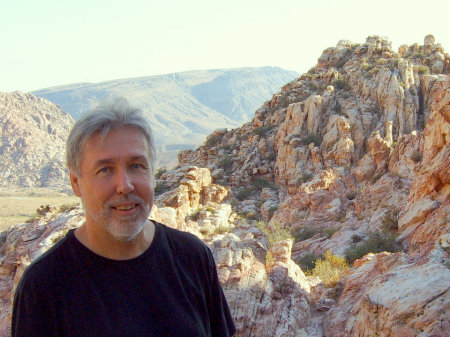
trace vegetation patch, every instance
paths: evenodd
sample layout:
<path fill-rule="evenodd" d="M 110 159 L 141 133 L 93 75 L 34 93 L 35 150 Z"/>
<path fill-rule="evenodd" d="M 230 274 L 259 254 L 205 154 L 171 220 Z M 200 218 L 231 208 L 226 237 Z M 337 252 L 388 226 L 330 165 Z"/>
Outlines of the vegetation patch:
<path fill-rule="evenodd" d="M 331 254 L 331 249 L 324 254 L 324 259 L 319 259 L 314 262 L 314 267 L 311 272 L 311 276 L 315 276 L 320 278 L 326 286 L 331 287 L 335 287 L 338 283 L 342 277 L 344 273 L 349 267 L 346 258 Z"/>
<path fill-rule="evenodd" d="M 395 236 L 390 233 L 384 232 L 371 232 L 366 240 L 353 245 L 345 251 L 345 255 L 348 261 L 351 263 L 369 253 L 379 253 L 384 251 L 391 252 L 397 252 L 401 250 L 401 247 L 397 244 Z"/>
<path fill-rule="evenodd" d="M 315 146 L 320 146 L 320 145 L 322 141 L 320 136 L 316 134 L 310 134 L 308 135 L 302 139 L 302 144 L 306 146 L 307 146 L 311 143 L 314 143 Z"/>
<path fill-rule="evenodd" d="M 333 88 L 346 90 L 350 89 L 350 86 L 345 81 L 343 77 L 339 77 L 339 78 L 333 81 L 332 84 L 335 87 Z"/>
<path fill-rule="evenodd" d="M 253 130 L 252 129 L 252 133 L 261 137 L 263 137 L 266 133 L 272 129 L 272 125 L 266 125 L 268 126 L 264 126 L 258 127 Z"/>
<path fill-rule="evenodd" d="M 416 150 L 413 150 L 415 151 L 411 154 L 410 159 L 414 161 L 416 163 L 418 163 L 422 161 L 422 153 L 420 151 Z"/>
<path fill-rule="evenodd" d="M 155 186 L 154 191 L 155 196 L 158 196 L 168 191 L 168 187 L 166 185 L 164 181 L 158 181 Z"/>
<path fill-rule="evenodd" d="M 157 168 L 154 174 L 155 179 L 160 179 L 161 176 L 166 172 L 167 172 L 167 168 L 164 166 Z"/>
<path fill-rule="evenodd" d="M 232 158 L 228 156 L 224 156 L 218 163 L 218 167 L 223 169 L 224 171 L 228 171 L 232 169 Z"/>
<path fill-rule="evenodd" d="M 216 227 L 213 232 L 214 234 L 218 234 L 218 235 L 227 233 L 231 231 L 231 227 L 229 226 L 221 225 L 217 227 Z"/>
<path fill-rule="evenodd" d="M 324 254 L 319 254 L 309 253 L 300 257 L 295 261 L 300 267 L 305 274 L 311 274 L 312 270 L 314 269 L 315 263 L 317 260 L 324 259 Z"/>
<path fill-rule="evenodd" d="M 209 136 L 206 141 L 206 145 L 209 147 L 212 147 L 216 145 L 222 140 L 223 136 L 222 134 L 213 134 Z"/>
<path fill-rule="evenodd" d="M 302 227 L 304 228 L 297 228 L 292 230 L 291 233 L 293 237 L 294 237 L 296 241 L 303 241 L 311 238 L 317 234 L 321 237 L 325 237 L 329 239 L 332 235 L 338 231 L 339 231 L 340 227 L 318 228 L 306 227 Z"/>
<path fill-rule="evenodd" d="M 430 70 L 428 66 L 423 65 L 419 65 L 418 68 L 418 73 L 422 75 L 429 74 L 430 74 Z"/>
<path fill-rule="evenodd" d="M 279 224 L 274 223 L 276 224 L 269 225 L 263 221 L 257 221 L 256 223 L 256 227 L 263 232 L 266 236 L 269 242 L 270 246 L 271 246 L 276 243 L 287 239 L 292 239 L 292 236 L 289 230 Z"/>

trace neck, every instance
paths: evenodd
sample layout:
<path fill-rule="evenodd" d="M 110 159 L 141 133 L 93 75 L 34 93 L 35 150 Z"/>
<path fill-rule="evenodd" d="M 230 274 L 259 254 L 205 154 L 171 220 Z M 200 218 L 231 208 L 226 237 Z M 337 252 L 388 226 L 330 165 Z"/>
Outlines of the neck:
<path fill-rule="evenodd" d="M 136 237 L 129 241 L 122 241 L 118 240 L 105 231 L 99 231 L 85 223 L 75 231 L 76 238 L 85 246 L 96 254 L 112 260 L 126 260 L 135 258 L 145 252 L 150 246 L 153 240 L 155 232 L 155 224 L 151 221 L 147 220 L 141 232 Z"/>

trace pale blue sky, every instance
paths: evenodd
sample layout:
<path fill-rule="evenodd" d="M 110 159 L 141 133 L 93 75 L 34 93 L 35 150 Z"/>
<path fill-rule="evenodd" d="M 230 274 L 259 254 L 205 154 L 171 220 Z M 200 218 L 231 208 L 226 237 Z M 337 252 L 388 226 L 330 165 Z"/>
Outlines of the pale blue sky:
<path fill-rule="evenodd" d="M 431 32 L 448 53 L 450 49 L 449 26 L 450 1 L 444 0 L 376 0 L 372 1 L 358 0 L 167 0 L 158 1 L 148 0 L 0 0 L 0 91 L 27 91 L 76 82 L 96 82 L 122 78 L 145 76 L 198 69 L 229 68 L 252 66 L 277 66 L 302 73 L 314 66 L 322 51 L 344 38 L 362 44 L 369 35 L 387 36 L 396 50 L 400 44 L 423 43 L 423 37 Z"/>

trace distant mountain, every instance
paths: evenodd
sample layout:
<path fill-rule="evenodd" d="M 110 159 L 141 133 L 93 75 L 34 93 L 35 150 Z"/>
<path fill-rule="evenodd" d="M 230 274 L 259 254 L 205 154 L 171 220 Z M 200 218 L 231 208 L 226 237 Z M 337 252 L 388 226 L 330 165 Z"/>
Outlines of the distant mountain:
<path fill-rule="evenodd" d="M 65 190 L 70 188 L 65 162 L 65 140 L 74 122 L 71 116 L 63 111 L 59 107 L 45 99 L 37 97 L 31 94 L 25 94 L 17 91 L 10 93 L 0 93 L 0 187 L 15 188 L 44 187 Z"/>
<path fill-rule="evenodd" d="M 297 77 L 298 73 L 275 67 L 225 69 L 192 71 L 154 76 L 126 79 L 114 80 L 98 83 L 81 83 L 55 87 L 33 91 L 35 95 L 45 98 L 58 105 L 76 120 L 80 115 L 98 102 L 112 96 L 123 96 L 129 99 L 132 103 L 146 109 L 154 122 L 155 139 L 159 152 L 166 152 L 161 154 L 160 159 L 167 157 L 167 152 L 190 148 L 194 148 L 204 142 L 206 135 L 218 128 L 235 128 L 248 121 L 253 117 L 255 110 L 274 94 L 280 90 L 281 86 Z M 172 159 L 175 155 L 169 155 Z"/>

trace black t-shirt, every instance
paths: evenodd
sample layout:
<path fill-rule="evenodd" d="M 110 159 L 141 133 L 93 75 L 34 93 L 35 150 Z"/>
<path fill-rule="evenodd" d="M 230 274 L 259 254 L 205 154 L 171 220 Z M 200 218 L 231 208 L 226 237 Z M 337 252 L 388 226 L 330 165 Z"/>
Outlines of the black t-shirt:
<path fill-rule="evenodd" d="M 122 261 L 112 260 L 99 256 L 88 249 L 77 240 L 72 230 L 57 244 L 31 265 L 25 272 L 16 291 L 13 311 L 12 336 L 84 336 L 130 336 L 134 337 L 169 336 L 173 337 L 230 336 L 236 332 L 226 300 L 218 280 L 215 264 L 210 250 L 203 242 L 193 235 L 156 223 L 156 232 L 151 246 L 141 255 L 133 259 Z"/>

